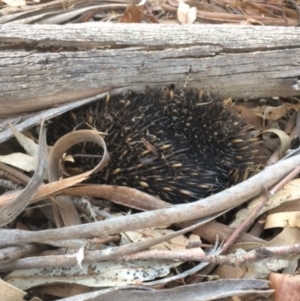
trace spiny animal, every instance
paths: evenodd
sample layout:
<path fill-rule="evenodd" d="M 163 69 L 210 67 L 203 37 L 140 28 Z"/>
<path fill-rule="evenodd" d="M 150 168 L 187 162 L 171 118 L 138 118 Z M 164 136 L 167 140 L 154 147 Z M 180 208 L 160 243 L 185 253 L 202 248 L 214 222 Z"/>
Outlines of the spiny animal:
<path fill-rule="evenodd" d="M 173 87 L 161 89 L 147 89 L 142 93 L 130 92 L 126 94 L 114 96 L 63 115 L 57 118 L 49 125 L 48 142 L 52 143 L 62 135 L 75 129 L 88 129 L 92 127 L 101 132 L 105 132 L 104 138 L 110 155 L 110 162 L 104 169 L 90 179 L 91 183 L 107 184 L 133 187 L 172 203 L 180 203 L 194 201 L 220 191 L 233 184 L 241 181 L 248 176 L 248 171 L 253 164 L 254 157 L 257 152 L 257 142 L 249 136 L 249 128 L 239 115 L 230 108 L 223 106 L 222 102 L 212 100 L 209 96 L 195 89 L 177 89 Z M 73 154 L 77 153 L 75 165 L 83 170 L 91 169 L 99 159 L 91 159 L 77 154 L 86 154 L 101 155 L 93 145 L 85 144 L 72 149 Z"/>

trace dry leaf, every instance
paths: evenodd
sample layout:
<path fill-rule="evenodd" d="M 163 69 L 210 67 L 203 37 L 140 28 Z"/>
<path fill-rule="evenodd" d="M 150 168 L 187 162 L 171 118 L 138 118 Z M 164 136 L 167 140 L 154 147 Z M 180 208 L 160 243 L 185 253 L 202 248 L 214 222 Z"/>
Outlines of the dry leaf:
<path fill-rule="evenodd" d="M 264 119 L 265 120 L 275 121 L 285 116 L 289 111 L 289 110 L 293 109 L 297 111 L 299 110 L 300 106 L 300 104 L 295 104 L 285 103 L 280 106 L 276 107 L 268 106 L 258 106 L 257 108 L 253 109 L 253 112 L 258 116 Z"/>
<path fill-rule="evenodd" d="M 297 228 L 284 228 L 279 234 L 265 244 L 265 247 L 269 247 L 286 246 L 294 244 L 299 244 L 300 242 L 300 230 Z"/>
<path fill-rule="evenodd" d="M 37 163 L 37 158 L 32 157 L 32 156 L 21 153 L 15 153 L 7 155 L 3 156 L 0 156 L 0 162 L 2 162 L 11 166 L 13 166 L 27 172 L 33 171 L 36 169 Z"/>
<path fill-rule="evenodd" d="M 24 0 L 2 0 L 2 2 L 3 2 L 10 6 L 11 7 L 15 7 L 24 6 L 26 5 L 26 1 Z"/>
<path fill-rule="evenodd" d="M 26 151 L 29 155 L 22 153 L 13 153 L 8 155 L 2 156 L 0 156 L 0 162 L 2 162 L 20 169 L 27 172 L 33 171 L 36 169 L 37 165 L 37 159 L 39 150 L 39 146 L 31 139 L 27 137 L 17 130 L 13 125 L 9 123 L 9 126 L 16 139 L 17 139 L 19 143 Z"/>
<path fill-rule="evenodd" d="M 109 261 L 97 262 L 90 264 L 83 263 L 81 269 L 78 265 L 66 268 L 65 267 L 39 268 L 15 271 L 6 276 L 5 281 L 21 289 L 27 289 L 35 286 L 60 282 L 67 283 L 75 283 L 85 285 L 91 287 L 101 287 L 122 286 L 132 284 L 139 285 L 145 281 L 152 280 L 159 277 L 163 277 L 169 274 L 171 268 L 180 265 L 169 260 L 138 260 L 133 262 L 127 261 L 120 262 L 116 261 Z"/>
<path fill-rule="evenodd" d="M 121 23 L 140 23 L 143 21 L 145 21 L 149 23 L 159 23 L 157 19 L 153 16 L 143 13 L 144 5 L 138 5 L 138 6 L 134 4 L 129 4 L 123 15 L 120 20 Z"/>
<path fill-rule="evenodd" d="M 142 229 L 137 231 L 127 231 L 126 233 L 122 233 L 122 239 L 126 241 L 135 242 L 146 241 L 146 240 L 174 233 L 175 231 L 168 229 L 151 228 Z M 188 237 L 184 235 L 179 235 L 169 241 L 164 242 L 149 248 L 151 249 L 166 250 L 164 251 L 173 250 L 185 250 L 187 245 L 191 242 L 196 241 L 200 241 L 200 237 L 193 234 Z"/>
<path fill-rule="evenodd" d="M 54 182 L 60 179 L 61 173 L 62 168 L 58 168 L 60 167 L 61 160 L 65 153 L 74 145 L 86 142 L 92 142 L 96 144 L 102 148 L 104 152 L 102 158 L 100 162 L 94 169 L 84 173 L 80 174 L 80 176 L 85 177 L 89 177 L 91 174 L 100 170 L 108 164 L 109 158 L 109 154 L 106 148 L 104 140 L 97 131 L 93 130 L 80 130 L 78 131 L 74 131 L 67 134 L 58 139 L 52 148 L 48 160 L 48 176 L 49 182 Z M 56 196 L 55 199 L 55 204 L 52 204 L 53 215 L 57 226 L 61 226 L 60 223 L 60 217 L 63 222 L 65 226 L 80 224 L 81 222 L 79 215 L 73 202 L 70 197 L 66 196 Z"/>
<path fill-rule="evenodd" d="M 275 290 L 274 291 L 273 296 L 273 301 L 280 301 L 284 300 L 289 301 L 300 300 L 300 276 L 298 275 L 292 276 L 294 275 L 290 275 L 275 273 L 271 273 L 269 277 L 270 283 L 270 288 Z"/>
<path fill-rule="evenodd" d="M 283 157 L 288 149 L 290 148 L 291 144 L 291 140 L 289 136 L 283 131 L 278 129 L 270 129 L 262 132 L 261 134 L 268 133 L 272 133 L 277 135 L 280 141 L 280 145 L 270 158 L 266 164 L 269 165 L 276 163 L 279 159 L 283 158 Z"/>
<path fill-rule="evenodd" d="M 272 209 L 277 207 L 282 204 L 286 202 L 289 202 L 297 200 L 300 198 L 300 179 L 294 179 L 283 187 L 279 192 L 274 195 L 259 213 L 258 215 L 260 215 Z M 236 216 L 236 220 L 230 225 L 231 228 L 235 228 L 239 226 L 252 211 L 256 208 L 257 204 L 257 200 L 253 200 L 247 207 L 247 208 L 242 209 L 238 212 Z"/>
<path fill-rule="evenodd" d="M 142 13 L 140 9 L 134 4 L 130 3 L 132 4 L 129 4 L 120 20 L 120 23 L 141 23 L 142 19 Z"/>
<path fill-rule="evenodd" d="M 42 122 L 40 131 L 39 140 L 39 152 L 37 160 L 37 167 L 35 172 L 25 188 L 21 191 L 19 195 L 11 200 L 11 201 L 1 208 L 0 213 L 0 226 L 3 226 L 7 224 L 17 217 L 26 207 L 34 197 L 38 188 L 43 182 L 43 177 L 46 169 L 47 163 L 47 155 L 46 132 L 44 127 L 43 129 L 43 122 Z"/>
<path fill-rule="evenodd" d="M 177 12 L 177 17 L 180 23 L 185 24 L 191 24 L 196 20 L 197 16 L 197 11 L 196 7 L 191 7 L 187 4 L 180 0 Z"/>
<path fill-rule="evenodd" d="M 253 278 L 258 279 L 267 275 L 271 272 L 275 272 L 283 269 L 287 269 L 291 270 L 296 269 L 299 255 L 297 256 L 291 255 L 278 255 L 265 259 L 254 262 L 250 262 L 246 263 L 247 271 L 244 276 L 244 278 Z M 278 235 L 264 245 L 264 247 L 277 247 L 288 246 L 294 244 L 300 243 L 300 230 L 297 228 L 284 228 Z"/>
<path fill-rule="evenodd" d="M 247 270 L 246 266 L 244 265 L 233 266 L 231 265 L 224 264 L 219 266 L 218 267 L 215 272 L 215 274 L 219 276 L 222 279 L 242 279 L 245 274 Z M 235 244 L 229 249 L 228 254 L 235 254 L 241 250 L 248 252 L 258 248 L 263 247 L 263 244 L 254 242 L 247 243 L 249 242 L 244 242 L 242 243 L 237 243 Z"/>
<path fill-rule="evenodd" d="M 8 155 L 2 156 L 0 156 L 0 162 L 6 163 L 7 164 L 18 168 L 26 172 L 35 171 L 37 166 L 37 159 L 39 150 L 39 146 L 31 139 L 27 137 L 17 130 L 13 125 L 9 123 L 9 125 L 10 129 L 19 143 L 25 150 L 28 154 L 29 155 L 22 153 L 13 153 Z"/>
<path fill-rule="evenodd" d="M 299 211 L 295 211 L 293 212 L 285 212 L 275 213 L 268 216 L 266 221 L 265 228 L 265 229 L 281 227 L 300 227 L 300 213 Z"/>
<path fill-rule="evenodd" d="M 287 246 L 300 243 L 300 232 L 299 228 L 288 228 L 286 227 L 274 238 L 270 241 L 266 243 L 265 247 L 275 247 L 279 246 L 280 247 Z M 288 266 L 282 270 L 282 273 L 294 273 L 298 268 L 298 262 L 300 254 L 297 255 L 287 255 L 277 256 L 277 258 L 283 258 L 287 260 L 288 260 Z"/>
<path fill-rule="evenodd" d="M 9 124 L 9 126 L 16 139 L 17 139 L 20 145 L 25 149 L 28 154 L 34 157 L 37 157 L 39 148 L 37 144 L 31 139 L 24 135 L 20 132 L 11 124 Z"/>
<path fill-rule="evenodd" d="M 244 106 L 238 105 L 234 105 L 233 104 L 232 109 L 237 111 L 246 122 L 251 125 L 257 130 L 261 130 L 262 129 L 262 125 L 261 120 L 252 110 Z"/>
<path fill-rule="evenodd" d="M 18 301 L 24 301 L 24 298 L 27 293 L 26 293 L 15 287 L 0 279 L 1 300 L 2 301 L 13 301 L 11 300 Z"/>

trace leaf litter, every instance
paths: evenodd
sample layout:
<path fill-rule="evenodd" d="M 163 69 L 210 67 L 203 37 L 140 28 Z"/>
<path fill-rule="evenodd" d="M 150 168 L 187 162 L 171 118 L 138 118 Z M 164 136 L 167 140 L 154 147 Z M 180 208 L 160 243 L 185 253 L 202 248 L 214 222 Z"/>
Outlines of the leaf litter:
<path fill-rule="evenodd" d="M 189 300 L 211 300 L 227 296 L 231 300 L 245 300 L 250 295 L 258 294 L 268 300 L 282 300 L 281 291 L 292 288 L 297 297 L 299 293 L 297 278 L 299 253 L 299 226 L 297 220 L 299 213 L 299 179 L 287 180 L 278 191 L 259 212 L 248 230 L 248 241 L 238 241 L 232 245 L 227 254 L 232 255 L 234 264 L 227 265 L 219 256 L 222 245 L 216 249 L 217 234 L 214 229 L 216 215 L 199 216 L 203 224 L 213 219 L 211 240 L 201 241 L 201 227 L 188 230 L 196 233 L 188 235 L 174 230 L 162 217 L 162 213 L 169 212 L 169 224 L 177 223 L 179 227 L 187 227 L 188 217 L 180 219 L 181 208 L 171 208 L 166 202 L 127 187 L 120 189 L 103 185 L 87 185 L 82 183 L 94 170 L 61 180 L 57 175 L 57 168 L 64 168 L 63 155 L 73 142 L 67 139 L 59 151 L 51 149 L 50 162 L 47 150 L 42 146 L 43 140 L 41 133 L 37 142 L 14 129 L 13 133 L 25 152 L 11 152 L 0 157 L 0 161 L 9 166 L 0 176 L 14 183 L 13 175 L 31 176 L 35 185 L 25 180 L 23 191 L 10 191 L 4 186 L 0 199 L 2 231 L 0 255 L 3 254 L 1 272 L 6 280 L 0 282 L 0 287 L 13 297 L 8 300 L 19 300 L 24 294 L 23 290 L 30 288 L 44 300 L 54 300 L 65 297 L 69 300 L 73 300 L 68 291 L 51 291 L 44 289 L 61 283 L 80 284 L 77 292 L 79 300 L 87 300 L 92 287 L 98 288 L 103 300 L 115 292 L 103 287 L 112 287 L 123 295 L 118 300 L 132 298 L 137 295 L 136 287 L 165 287 L 162 291 L 156 290 L 155 295 L 165 291 L 172 299 L 181 300 L 175 288 L 188 289 L 191 294 Z M 56 24 L 88 22 L 161 23 L 187 24 L 196 23 L 227 23 L 245 25 L 297 25 L 299 18 L 296 1 L 207 1 L 193 2 L 172 0 L 164 1 L 145 1 L 141 3 L 124 1 L 95 1 L 91 3 L 84 1 L 7 1 L 0 2 L 0 23 L 19 22 L 25 23 Z M 226 99 L 227 105 L 233 106 L 253 129 L 253 136 L 260 138 L 260 160 L 271 171 L 297 145 L 299 136 L 298 121 L 299 103 L 293 99 L 271 98 L 266 100 L 234 101 Z M 253 196 L 266 193 L 261 187 L 269 187 L 268 176 L 260 178 L 253 187 L 258 189 L 247 196 L 247 200 L 251 200 L 245 209 L 237 206 L 229 219 L 225 212 L 221 221 L 227 230 L 239 228 L 262 200 Z M 298 162 L 283 168 L 280 179 L 300 163 L 295 154 L 289 159 Z M 217 270 L 199 276 L 208 261 L 218 265 Z M 135 211 L 148 211 L 155 209 L 165 210 L 148 217 Z M 100 235 L 94 227 L 80 228 L 96 223 L 104 224 Z M 14 246 L 13 260 L 6 260 L 4 254 Z M 51 183 L 45 182 L 45 157 L 48 163 L 47 173 Z M 80 133 L 76 139 L 87 141 L 86 133 Z M 98 141 L 99 134 L 91 130 L 88 134 Z M 147 290 L 140 290 L 142 300 L 147 300 Z M 85 202 L 75 202 L 75 196 L 85 197 Z M 188 253 L 188 245 L 193 243 L 197 246 Z M 190 260 L 174 259 L 189 254 Z M 22 249 L 22 244 L 32 250 L 29 254 Z M 209 285 L 210 296 L 206 296 L 205 285 Z M 271 282 L 270 288 L 267 281 L 253 279 L 262 279 L 267 277 Z M 142 259 L 128 260 L 138 254 Z M 275 248 L 287 246 L 281 253 Z M 297 250 L 292 253 L 288 253 L 292 245 Z M 98 145 L 105 149 L 105 142 L 101 141 Z M 200 264 L 195 262 L 195 256 L 202 260 Z M 108 163 L 101 161 L 97 169 Z M 259 244 L 253 240 L 258 237 L 262 240 Z M 252 251 L 258 254 L 249 260 Z M 194 213 L 194 207 L 190 206 L 190 214 Z M 289 275 L 279 274 L 282 269 Z M 211 281 L 215 276 L 222 280 Z M 31 249 L 31 245 L 43 247 Z M 271 289 L 275 289 L 275 294 L 271 296 Z M 37 164 L 42 147 L 42 156 Z M 128 292 L 120 291 L 125 286 Z M 159 242 L 166 236 L 168 240 Z M 103 199 L 99 204 L 98 198 Z M 233 193 L 230 198 L 236 197 Z"/>
<path fill-rule="evenodd" d="M 20 243 L 31 244 L 38 240 L 41 245 L 46 244 L 55 247 L 33 255 L 32 259 L 21 253 L 13 261 L 3 262 L 1 271 L 6 274 L 5 281 L 23 290 L 33 289 L 37 292 L 43 289 L 44 285 L 55 285 L 59 283 L 79 284 L 85 287 L 116 287 L 129 285 L 150 286 L 146 283 L 166 286 L 166 290 L 172 289 L 167 285 L 176 280 L 186 278 L 186 285 L 190 285 L 195 277 L 195 271 L 203 269 L 205 265 L 201 263 L 184 268 L 186 258 L 212 261 L 211 255 L 218 257 L 219 251 L 208 252 L 214 245 L 217 233 L 212 241 L 202 241 L 197 231 L 189 235 L 176 233 L 168 224 L 160 222 L 158 216 L 152 221 L 152 227 L 146 228 L 147 219 L 137 220 L 138 224 L 132 227 L 129 217 L 138 217 L 140 213 L 133 213 L 127 210 L 120 215 L 120 209 L 104 201 L 99 205 L 95 198 L 109 199 L 117 205 L 136 210 L 149 210 L 148 205 L 152 203 L 152 209 L 169 208 L 167 203 L 130 188 L 118 189 L 104 185 L 78 185 L 92 173 L 108 163 L 104 156 L 96 169 L 77 175 L 70 175 L 65 179 L 60 179 L 58 170 L 64 162 L 73 160 L 70 156 L 65 156 L 66 151 L 72 145 L 84 141 L 96 141 L 105 150 L 105 142 L 96 130 L 88 130 L 84 132 L 76 131 L 63 138 L 61 143 L 51 148 L 43 156 L 49 156 L 47 170 L 48 178 L 52 183 L 39 185 L 33 194 L 25 198 L 26 201 L 14 208 L 14 199 L 23 199 L 21 191 L 3 195 L 0 199 L 0 205 L 2 209 L 2 225 L 8 225 L 17 219 L 20 229 L 29 229 L 36 218 L 45 224 L 45 216 L 58 227 L 70 228 L 70 235 L 64 235 L 61 229 L 60 234 L 52 236 L 45 233 L 44 239 L 34 239 L 32 231 L 25 231 Z M 219 262 L 219 267 L 214 274 L 225 281 L 229 278 L 244 279 L 259 279 L 280 271 L 285 268 L 294 274 L 297 269 L 297 254 L 274 254 L 266 259 L 247 260 L 253 250 L 286 246 L 299 244 L 296 218 L 299 208 L 291 207 L 286 211 L 272 212 L 287 202 L 297 205 L 299 180 L 295 179 L 283 187 L 260 212 L 257 217 L 270 211 L 265 229 L 261 231 L 264 243 L 240 242 L 230 248 L 228 253 L 237 258 L 244 258 L 245 262 L 241 264 L 236 263 L 235 267 Z M 233 101 L 229 99 L 224 101 L 225 105 L 235 106 L 253 128 L 253 134 L 261 138 L 261 149 L 268 149 L 270 157 L 277 152 L 276 162 L 282 159 L 298 136 L 293 134 L 293 128 L 297 127 L 296 118 L 291 119 L 298 110 L 297 104 L 293 102 L 288 106 L 283 102 L 278 106 L 272 104 L 272 99 L 268 100 L 268 106 L 256 106 L 254 101 L 247 102 Z M 111 229 L 98 243 L 94 240 L 98 235 L 93 232 L 81 235 L 78 231 L 76 236 L 72 236 L 72 225 L 80 225 L 83 220 L 89 225 L 106 220 L 121 224 L 121 215 L 125 221 L 123 231 Z M 35 142 L 31 135 L 24 136 L 13 127 L 13 132 L 25 151 L 36 160 L 41 146 Z M 247 207 L 236 213 L 237 220 L 230 227 L 238 228 L 259 202 L 254 200 Z M 271 224 L 284 230 L 279 234 L 268 232 Z M 6 239 L 2 243 L 2 251 L 17 242 Z M 275 244 L 275 238 L 291 236 L 285 244 L 281 239 Z M 83 202 L 75 201 L 75 195 L 85 197 Z M 66 217 L 61 222 L 58 217 L 62 212 L 66 212 Z M 274 214 L 280 214 L 282 222 L 278 219 L 272 220 Z M 174 216 L 171 224 L 182 221 Z M 199 247 L 189 249 L 188 246 L 194 244 Z M 14 162 L 6 163 L 15 168 Z M 164 241 L 170 235 L 176 236 Z M 63 246 L 70 246 L 65 252 Z M 10 236 L 15 237 L 11 228 Z M 274 161 L 268 168 L 276 165 Z M 55 217 L 55 209 L 59 213 Z M 287 235 L 288 228 L 292 231 Z M 112 234 L 120 233 L 119 237 Z M 204 218 L 204 224 L 209 219 Z M 265 290 L 266 295 L 271 291 Z M 265 155 L 264 162 L 268 162 Z M 3 239 L 6 232 L 2 232 Z M 132 203 L 133 197 L 136 203 Z"/>
<path fill-rule="evenodd" d="M 94 21 L 99 22 L 152 23 L 179 23 L 183 24 L 200 23 L 221 23 L 247 25 L 291 26 L 299 24 L 299 10 L 296 1 L 291 0 L 287 1 L 283 0 L 262 1 L 258 0 L 246 1 L 227 0 L 217 1 L 201 1 L 195 2 L 180 0 L 155 1 L 151 0 L 138 2 L 134 1 L 130 2 L 122 0 L 114 1 L 103 1 L 97 0 L 90 2 L 81 0 L 75 1 L 55 0 L 53 1 L 11 0 L 0 1 L 0 24 L 11 22 L 26 24 L 56 24 L 90 22 Z"/>

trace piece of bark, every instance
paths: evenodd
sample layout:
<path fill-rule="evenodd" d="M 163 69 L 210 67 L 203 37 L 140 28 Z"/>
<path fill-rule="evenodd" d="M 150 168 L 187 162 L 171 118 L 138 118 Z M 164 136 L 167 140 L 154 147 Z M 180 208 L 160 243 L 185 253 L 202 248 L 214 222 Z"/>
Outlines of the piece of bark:
<path fill-rule="evenodd" d="M 71 97 L 68 99 L 68 103 L 63 105 L 46 110 L 28 114 L 24 114 L 24 115 L 11 118 L 7 118 L 0 121 L 0 143 L 1 143 L 13 137 L 14 136 L 11 130 L 8 125 L 9 123 L 14 124 L 16 129 L 21 132 L 34 126 L 40 123 L 40 120 L 48 120 L 79 107 L 90 103 L 96 101 L 105 97 L 109 93 L 102 93 L 95 96 L 81 99 L 77 101 Z M 56 96 L 52 97 L 56 101 Z"/>
<path fill-rule="evenodd" d="M 35 106 L 28 107 L 28 102 L 37 103 L 36 109 L 50 107 L 57 104 L 56 93 L 73 93 L 110 87 L 120 87 L 119 91 L 127 89 L 143 90 L 146 85 L 155 86 L 162 86 L 170 83 L 190 87 L 194 86 L 215 92 L 221 97 L 238 97 L 242 98 L 255 97 L 300 95 L 300 90 L 295 89 L 300 72 L 298 60 L 300 56 L 300 28 L 290 27 L 264 27 L 225 25 L 192 25 L 142 24 L 86 23 L 82 24 L 52 25 L 30 25 L 8 24 L 0 27 L 0 88 L 1 92 L 0 107 L 0 115 L 18 114 L 34 110 Z"/>

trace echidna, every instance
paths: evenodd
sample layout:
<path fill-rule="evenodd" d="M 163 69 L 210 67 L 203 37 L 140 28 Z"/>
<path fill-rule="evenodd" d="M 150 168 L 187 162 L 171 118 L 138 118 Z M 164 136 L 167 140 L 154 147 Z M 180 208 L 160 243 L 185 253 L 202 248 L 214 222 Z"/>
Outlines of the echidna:
<path fill-rule="evenodd" d="M 256 144 L 250 136 L 248 127 L 238 114 L 226 107 L 219 101 L 212 101 L 209 96 L 204 95 L 195 89 L 175 89 L 165 88 L 152 90 L 148 89 L 143 93 L 130 92 L 124 95 L 113 96 L 109 99 L 102 100 L 95 104 L 83 107 L 76 111 L 67 113 L 57 118 L 49 127 L 48 141 L 53 142 L 53 137 L 58 138 L 64 134 L 75 129 L 88 129 L 92 127 L 108 135 L 104 136 L 110 156 L 109 165 L 90 180 L 94 183 L 128 186 L 141 190 L 171 203 L 180 203 L 194 201 L 220 191 L 233 184 L 242 180 L 253 161 L 256 151 Z M 82 169 L 91 169 L 99 159 L 89 159 L 78 156 L 75 164 Z M 85 145 L 77 148 L 72 152 L 96 154 L 92 145 Z"/>

